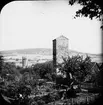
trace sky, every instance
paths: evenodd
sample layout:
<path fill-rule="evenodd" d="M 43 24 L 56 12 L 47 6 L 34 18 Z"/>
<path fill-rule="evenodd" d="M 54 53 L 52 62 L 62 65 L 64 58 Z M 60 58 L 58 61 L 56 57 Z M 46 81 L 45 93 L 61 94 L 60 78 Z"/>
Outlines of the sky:
<path fill-rule="evenodd" d="M 68 5 L 68 1 L 67 0 L 63 1 L 56 1 L 52 0 L 54 1 L 14 1 L 7 4 L 3 7 L 0 16 L 0 50 L 11 50 L 16 49 L 35 48 L 52 48 L 52 40 L 62 35 L 63 35 L 69 39 L 69 49 L 74 50 L 81 52 L 96 54 L 101 53 L 101 28 L 100 30 L 101 23 L 97 20 L 95 19 L 91 20 L 88 18 L 82 17 L 74 19 L 73 17 L 74 17 L 76 10 L 80 9 L 81 7 L 80 5 L 76 4 L 73 6 Z"/>

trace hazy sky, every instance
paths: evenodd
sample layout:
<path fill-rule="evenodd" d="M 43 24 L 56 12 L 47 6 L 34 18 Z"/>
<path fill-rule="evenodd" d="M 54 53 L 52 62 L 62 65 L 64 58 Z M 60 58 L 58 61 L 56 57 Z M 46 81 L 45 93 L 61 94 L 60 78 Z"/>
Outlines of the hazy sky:
<path fill-rule="evenodd" d="M 100 22 L 95 19 L 91 20 L 89 18 L 85 18 L 81 17 L 82 18 L 73 19 L 74 14 L 75 16 L 75 12 L 78 8 L 82 8 L 79 5 L 71 6 L 68 5 L 68 1 L 13 1 L 15 2 L 11 2 L 4 6 L 1 12 L 0 17 L 0 33 L 1 31 L 0 38 L 0 50 L 23 49 L 21 48 L 52 48 L 52 41 L 53 39 L 62 35 L 66 36 L 69 40 L 69 47 L 70 49 L 82 52 L 95 53 L 101 53 L 101 35 Z"/>

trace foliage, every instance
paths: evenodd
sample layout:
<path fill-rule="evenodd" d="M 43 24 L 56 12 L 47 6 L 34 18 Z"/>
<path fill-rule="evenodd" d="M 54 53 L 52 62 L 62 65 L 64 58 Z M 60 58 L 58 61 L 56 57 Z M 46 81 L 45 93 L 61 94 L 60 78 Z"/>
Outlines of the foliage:
<path fill-rule="evenodd" d="M 52 62 L 48 62 L 39 64 L 37 64 L 33 67 L 25 68 L 19 68 L 14 65 L 16 64 L 11 63 L 7 63 L 3 61 L 2 62 L 2 73 L 1 71 L 2 82 L 0 81 L 1 86 L 0 86 L 2 94 L 10 98 L 12 98 L 16 101 L 12 101 L 14 102 L 12 103 L 17 105 L 23 104 L 27 105 L 31 99 L 30 99 L 27 97 L 31 94 L 35 94 L 35 95 L 39 93 L 40 90 L 38 90 L 38 86 L 42 86 L 45 82 L 44 79 L 45 79 L 52 81 L 55 77 L 54 72 L 53 74 L 53 69 Z M 38 105 L 45 104 L 45 101 L 44 101 L 40 99 L 41 100 L 39 100 L 35 103 L 33 102 L 32 104 L 36 104 Z M 50 89 L 49 87 L 46 89 Z M 18 77 L 18 79 L 15 78 Z M 42 80 L 43 78 L 43 81 L 40 80 Z"/>
<path fill-rule="evenodd" d="M 84 60 L 82 56 L 73 56 L 72 58 L 68 57 L 68 59 L 64 59 L 64 60 L 63 64 L 59 66 L 59 68 L 63 74 L 66 74 L 66 78 L 64 78 L 61 76 L 56 76 L 55 71 L 54 73 L 52 62 L 48 62 L 34 65 L 33 67 L 21 69 L 20 67 L 18 72 L 18 69 L 14 64 L 10 63 L 3 62 L 1 76 L 3 78 L 2 82 L 0 82 L 1 85 L 0 86 L 2 94 L 11 98 L 15 99 L 15 102 L 14 100 L 13 104 L 20 105 L 24 104 L 27 105 L 44 105 L 47 103 L 60 99 L 60 97 L 59 93 L 56 92 L 52 92 L 53 89 L 54 88 L 52 83 L 55 83 L 53 82 L 56 78 L 56 85 L 59 84 L 67 85 L 69 88 L 71 84 L 71 83 L 75 81 L 75 80 L 77 81 L 84 82 L 86 77 L 89 75 L 93 74 L 92 77 L 91 75 L 92 79 L 97 77 L 97 72 L 91 73 L 91 69 L 92 63 L 90 57 L 87 56 Z M 27 96 L 32 95 L 30 94 L 37 95 L 42 91 L 43 92 L 51 92 L 53 93 L 50 93 L 46 96 L 41 97 L 37 98 L 37 97 L 32 99 Z M 72 74 L 73 78 L 72 80 L 70 77 L 70 73 Z M 66 91 L 70 93 L 71 92 L 73 93 L 74 91 Z M 14 79 L 17 75 L 18 79 Z M 93 80 L 89 79 L 92 81 L 96 80 L 95 79 Z M 65 88 L 67 89 L 67 87 L 62 87 Z M 99 74 L 98 75 L 99 77 Z M 47 82 L 48 81 L 50 82 Z"/>
<path fill-rule="evenodd" d="M 51 93 L 50 93 L 47 95 L 42 97 L 41 99 L 44 101 L 46 102 L 44 103 L 49 103 L 60 99 L 60 97 L 59 93 L 55 92 Z"/>
<path fill-rule="evenodd" d="M 1 54 L 0 57 L 0 72 L 1 74 L 2 67 L 4 60 L 3 56 Z"/>
<path fill-rule="evenodd" d="M 30 105 L 45 105 L 45 100 L 41 97 L 36 97 L 32 99 L 30 99 L 29 104 Z"/>
<path fill-rule="evenodd" d="M 10 84 L 3 86 L 2 90 L 1 91 L 1 92 L 3 95 L 13 99 L 15 101 L 12 101 L 13 104 L 18 105 L 24 104 L 27 105 L 27 104 L 29 100 L 28 95 L 30 95 L 31 91 L 31 87 L 26 85 L 21 81 L 17 82 L 13 82 Z"/>
<path fill-rule="evenodd" d="M 18 80 L 21 76 L 21 75 L 18 70 L 17 70 L 15 65 L 13 63 L 9 63 L 5 62 L 2 64 L 2 69 L 1 76 L 2 78 L 7 80 L 8 81 L 13 81 Z"/>
<path fill-rule="evenodd" d="M 59 67 L 62 73 L 66 74 L 66 78 L 68 82 L 69 81 L 72 80 L 70 78 L 70 74 L 71 72 L 73 81 L 82 82 L 86 81 L 84 80 L 89 76 L 87 75 L 91 75 L 92 79 L 94 74 L 95 76 L 96 72 L 93 74 L 93 71 L 91 69 L 93 65 L 92 61 L 91 63 L 91 58 L 88 56 L 87 55 L 85 59 L 84 60 L 83 56 L 81 56 L 77 55 L 79 56 L 68 57 L 66 60 L 65 58 L 63 64 Z"/>
<path fill-rule="evenodd" d="M 37 104 L 40 105 L 45 105 L 45 100 L 44 102 L 41 98 L 40 100 L 37 100 Z"/>
<path fill-rule="evenodd" d="M 74 5 L 75 3 L 79 4 L 83 6 L 82 9 L 76 11 L 76 13 L 75 17 L 80 17 L 81 15 L 87 17 L 87 16 L 91 19 L 95 18 L 94 17 L 100 20 L 101 22 L 102 20 L 102 27 L 100 28 L 103 28 L 103 21 L 102 17 L 103 13 L 102 1 L 100 0 L 69 0 L 69 5 Z"/>
<path fill-rule="evenodd" d="M 18 105 L 23 104 L 27 105 L 29 101 L 29 98 L 28 97 L 31 93 L 32 89 L 36 86 L 37 82 L 36 79 L 36 75 L 32 75 L 32 73 L 28 72 L 28 73 L 26 72 L 23 74 L 20 73 L 16 67 L 15 64 L 11 63 L 4 62 L 1 58 L 2 61 L 0 61 L 1 62 L 0 64 L 2 64 L 1 67 L 2 65 L 2 70 L 0 74 L 0 94 L 1 92 L 4 96 L 14 99 L 14 101 L 12 101 L 13 104 Z"/>
<path fill-rule="evenodd" d="M 26 85 L 30 85 L 33 89 L 38 83 L 38 78 L 36 77 L 37 76 L 30 73 L 25 72 L 22 77 L 22 80 L 20 81 L 23 81 Z"/>
<path fill-rule="evenodd" d="M 97 83 L 97 85 L 102 86 L 103 86 L 103 62 L 99 67 L 99 71 L 94 75 L 94 79 Z"/>
<path fill-rule="evenodd" d="M 56 88 L 65 88 L 66 90 L 67 86 L 69 87 L 72 81 L 68 76 L 68 78 L 64 78 L 61 76 L 57 76 L 56 79 Z"/>
<path fill-rule="evenodd" d="M 54 80 L 55 76 L 54 78 L 53 66 L 52 61 L 50 61 L 48 62 L 36 64 L 34 65 L 33 70 L 34 72 L 35 70 L 36 74 L 38 74 L 40 78 L 44 79 L 48 79 L 46 80 L 50 81 Z"/>

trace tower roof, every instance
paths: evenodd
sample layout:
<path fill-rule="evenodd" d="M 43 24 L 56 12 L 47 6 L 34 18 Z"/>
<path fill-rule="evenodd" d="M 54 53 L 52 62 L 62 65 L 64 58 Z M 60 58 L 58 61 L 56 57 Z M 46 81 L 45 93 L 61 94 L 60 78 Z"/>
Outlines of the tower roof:
<path fill-rule="evenodd" d="M 56 38 L 57 39 L 61 38 L 69 40 L 68 38 L 62 35 Z M 55 40 L 55 39 L 54 38 L 54 40 Z"/>

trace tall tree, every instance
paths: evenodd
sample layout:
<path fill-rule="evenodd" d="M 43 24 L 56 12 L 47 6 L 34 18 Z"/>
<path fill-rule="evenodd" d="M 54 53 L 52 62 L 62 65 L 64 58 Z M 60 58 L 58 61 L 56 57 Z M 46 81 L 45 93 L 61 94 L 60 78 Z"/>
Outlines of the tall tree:
<path fill-rule="evenodd" d="M 69 0 L 69 5 L 74 5 L 76 3 L 82 5 L 80 6 L 84 6 L 82 8 L 76 11 L 75 19 L 77 17 L 83 16 L 87 17 L 87 16 L 91 19 L 95 18 L 102 22 L 102 24 L 101 28 L 103 29 L 103 18 L 102 20 L 103 11 L 102 0 Z"/>

